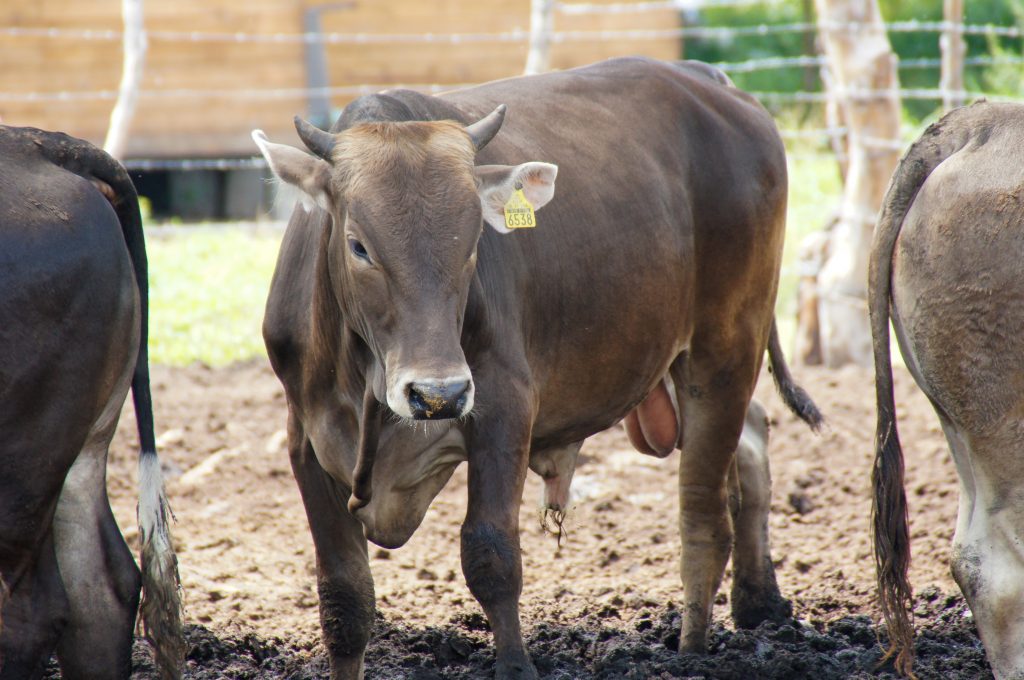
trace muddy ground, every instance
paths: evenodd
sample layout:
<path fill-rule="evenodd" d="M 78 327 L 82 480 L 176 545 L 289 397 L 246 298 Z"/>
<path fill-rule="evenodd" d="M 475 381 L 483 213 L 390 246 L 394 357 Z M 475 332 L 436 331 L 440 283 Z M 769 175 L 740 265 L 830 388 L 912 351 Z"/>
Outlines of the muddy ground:
<path fill-rule="evenodd" d="M 561 547 L 539 524 L 540 480 L 531 473 L 521 511 L 524 581 L 521 609 L 529 648 L 543 678 L 854 678 L 891 676 L 891 667 L 878 667 L 880 652 L 868 526 L 874 416 L 872 376 L 868 370 L 849 368 L 838 371 L 802 369 L 796 373 L 829 418 L 825 432 L 816 436 L 785 410 L 765 375 L 757 391 L 772 418 L 771 458 L 774 480 L 771 531 L 780 587 L 795 605 L 792 624 L 735 632 L 728 616 L 729 573 L 718 597 L 710 655 L 682 657 L 672 651 L 678 643 L 679 604 L 676 455 L 661 461 L 634 452 L 619 426 L 586 441 L 574 484 L 575 503 Z M 221 368 L 153 368 L 160 449 L 170 473 L 168 489 L 178 521 L 174 529 L 186 599 L 189 648 L 187 678 L 325 678 L 329 675 L 319 636 L 313 548 L 285 449 L 283 392 L 264 360 Z M 370 548 L 380 615 L 367 656 L 367 678 L 474 678 L 492 676 L 494 659 L 486 619 L 464 584 L 459 564 L 458 533 L 465 502 L 464 465 L 437 499 L 413 540 L 397 551 Z M 957 498 L 955 473 L 934 414 L 905 371 L 897 371 L 897 396 L 907 457 L 907 486 L 911 512 L 919 677 L 945 679 L 990 677 L 972 620 L 947 569 Z M 130 543 L 135 544 L 134 419 L 127 409 L 111 452 L 110 487 L 116 513 Z M 137 646 L 137 677 L 154 677 L 142 644 Z"/>

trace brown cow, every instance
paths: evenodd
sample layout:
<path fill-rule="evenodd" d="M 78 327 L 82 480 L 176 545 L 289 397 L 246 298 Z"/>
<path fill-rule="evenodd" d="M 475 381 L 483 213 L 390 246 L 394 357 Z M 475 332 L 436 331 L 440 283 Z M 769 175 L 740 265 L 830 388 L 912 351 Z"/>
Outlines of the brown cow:
<path fill-rule="evenodd" d="M 953 111 L 926 130 L 901 161 L 891 181 L 875 235 L 870 262 L 870 308 L 875 360 L 877 400 L 874 530 L 880 599 L 900 669 L 909 673 L 913 658 L 913 632 L 907 613 L 912 591 L 907 577 L 910 555 L 902 454 L 896 426 L 889 338 L 890 317 L 906 365 L 935 408 L 952 454 L 960 481 L 958 518 L 953 541 L 952 572 L 973 613 L 995 677 L 1024 679 L 1024 428 L 1024 277 L 1024 105 L 980 103 Z"/>
<path fill-rule="evenodd" d="M 704 652 L 714 597 L 734 542 L 727 481 L 763 356 L 774 332 L 773 311 L 783 238 L 787 190 L 785 154 L 774 124 L 761 105 L 705 65 L 673 64 L 631 57 L 558 73 L 509 79 L 435 97 L 400 90 L 365 97 L 348 105 L 330 133 L 296 119 L 299 136 L 314 155 L 253 136 L 277 177 L 300 188 L 316 209 L 295 211 L 284 238 L 267 305 L 263 331 L 273 366 L 287 393 L 290 455 L 317 548 L 321 622 L 334 677 L 360 677 L 375 610 L 366 539 L 388 548 L 404 545 L 459 462 L 469 461 L 468 502 L 461 537 L 463 575 L 493 626 L 499 678 L 537 677 L 521 635 L 518 602 L 522 581 L 517 517 L 526 473 L 531 465 L 558 490 L 580 442 L 636 411 L 635 432 L 653 454 L 682 444 L 679 478 L 684 604 L 681 651 Z M 747 624 L 789 614 L 766 564 L 738 561 L 736 579 L 748 591 L 734 602 L 734 618 Z M 776 337 L 768 353 L 789 404 L 811 423 L 821 418 L 810 401 L 790 380 Z M 524 214 L 523 200 L 540 210 L 535 229 L 509 229 Z M 670 401 L 668 375 L 680 416 Z"/>
<path fill-rule="evenodd" d="M 145 248 L 136 192 L 124 168 L 96 147 L 63 134 L 0 126 L 0 467 L 0 680 L 40 677 L 54 649 L 66 678 L 127 678 L 131 671 L 131 650 L 141 584 L 142 616 L 165 678 L 178 677 L 183 651 L 176 563 L 168 531 L 162 477 L 154 443 L 147 354 L 147 281 Z M 142 547 L 142 577 L 111 513 L 106 490 L 106 457 L 129 386 L 132 390 L 141 444 L 139 518 Z"/>

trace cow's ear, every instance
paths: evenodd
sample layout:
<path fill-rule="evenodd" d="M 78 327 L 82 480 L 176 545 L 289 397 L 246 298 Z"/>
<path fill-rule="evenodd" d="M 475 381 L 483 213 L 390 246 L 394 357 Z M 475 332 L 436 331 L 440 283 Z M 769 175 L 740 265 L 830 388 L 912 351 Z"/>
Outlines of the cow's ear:
<path fill-rule="evenodd" d="M 511 231 L 506 225 L 504 211 L 504 207 L 512 195 L 520 188 L 535 211 L 548 203 L 553 198 L 555 180 L 558 169 L 556 165 L 540 162 L 528 162 L 516 166 L 494 165 L 481 165 L 474 168 L 484 220 L 500 233 L 507 233 Z"/>
<path fill-rule="evenodd" d="M 276 177 L 280 180 L 299 189 L 303 205 L 309 210 L 314 204 L 330 212 L 331 204 L 329 189 L 330 167 L 327 162 L 291 146 L 270 142 L 262 130 L 253 130 L 252 137 Z"/>

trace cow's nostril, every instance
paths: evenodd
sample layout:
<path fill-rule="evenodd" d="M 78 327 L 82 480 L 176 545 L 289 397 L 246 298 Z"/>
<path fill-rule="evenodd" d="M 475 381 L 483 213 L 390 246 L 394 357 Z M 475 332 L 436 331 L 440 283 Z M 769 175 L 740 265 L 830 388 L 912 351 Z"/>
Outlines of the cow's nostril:
<path fill-rule="evenodd" d="M 469 381 L 462 381 L 453 383 L 446 386 L 446 399 L 450 402 L 455 402 L 465 397 L 469 389 L 470 385 Z"/>
<path fill-rule="evenodd" d="M 457 381 L 448 383 L 410 383 L 407 388 L 409 406 L 415 419 L 445 419 L 458 417 L 464 408 L 470 387 L 470 381 Z"/>

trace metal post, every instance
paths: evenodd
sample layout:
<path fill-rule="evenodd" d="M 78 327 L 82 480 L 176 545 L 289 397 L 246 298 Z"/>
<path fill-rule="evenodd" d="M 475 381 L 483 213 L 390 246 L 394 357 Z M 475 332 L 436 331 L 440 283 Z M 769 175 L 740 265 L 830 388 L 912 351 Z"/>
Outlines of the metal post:
<path fill-rule="evenodd" d="M 941 74 L 940 87 L 943 93 L 943 103 L 945 112 L 964 105 L 964 60 L 966 49 L 962 31 L 963 27 L 963 0 L 944 0 L 944 22 L 946 26 L 940 38 L 941 58 Z"/>
<path fill-rule="evenodd" d="M 311 91 L 307 98 L 308 119 L 312 124 L 327 130 L 332 123 L 330 95 L 324 93 L 330 85 L 325 45 L 321 42 L 306 42 L 304 49 L 307 88 Z M 351 9 L 355 7 L 355 2 L 346 1 L 329 3 L 308 7 L 304 10 L 303 21 L 304 32 L 308 35 L 321 35 L 321 17 L 324 12 Z"/>
<path fill-rule="evenodd" d="M 549 70 L 550 58 L 550 46 L 553 29 L 554 0 L 532 0 L 531 5 L 529 50 L 524 73 L 528 75 L 541 73 Z"/>

